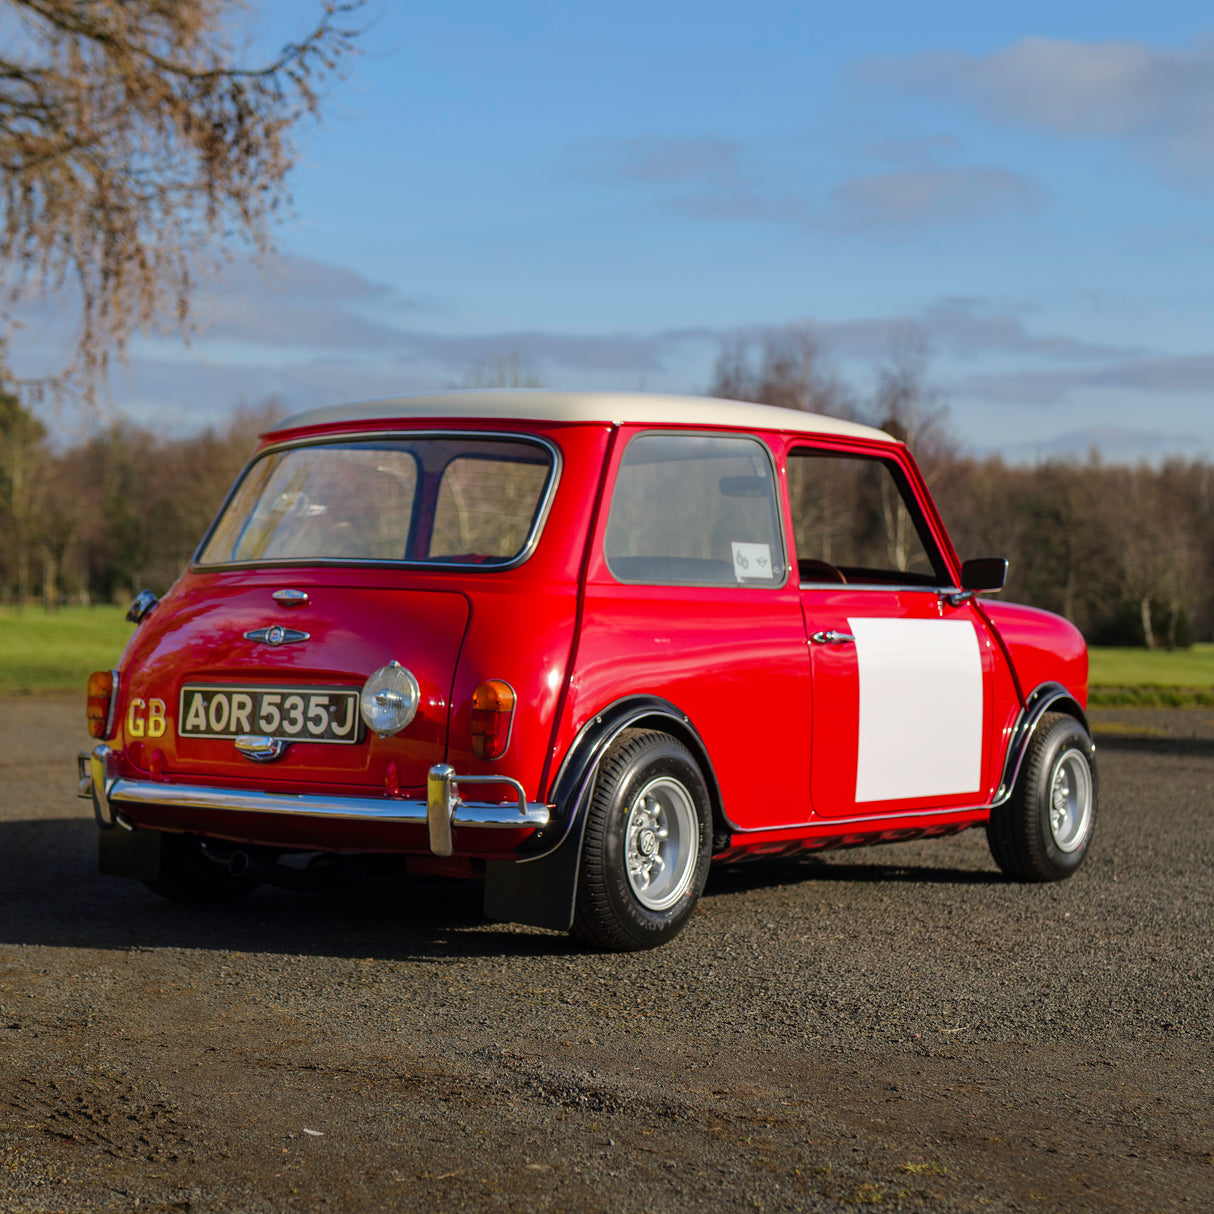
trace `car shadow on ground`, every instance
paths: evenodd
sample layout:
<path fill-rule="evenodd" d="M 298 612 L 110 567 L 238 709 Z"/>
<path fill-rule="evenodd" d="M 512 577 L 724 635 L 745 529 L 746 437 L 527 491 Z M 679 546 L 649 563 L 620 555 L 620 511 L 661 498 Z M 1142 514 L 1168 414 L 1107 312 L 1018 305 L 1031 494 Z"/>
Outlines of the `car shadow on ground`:
<path fill-rule="evenodd" d="M 836 858 L 840 853 L 835 851 L 829 859 L 818 855 L 802 857 L 763 858 L 715 868 L 711 871 L 705 896 L 710 897 L 774 886 L 815 882 L 841 883 L 846 882 L 872 883 L 883 882 L 940 885 L 970 885 L 977 886 L 1003 884 L 1007 881 L 999 872 L 924 865 L 842 861 Z"/>
<path fill-rule="evenodd" d="M 186 905 L 165 901 L 135 881 L 102 875 L 96 867 L 96 830 L 90 819 L 73 818 L 0 821 L 0 944 L 127 952 L 168 948 L 441 962 L 459 958 L 569 955 L 589 947 L 565 934 L 487 921 L 482 910 L 481 882 L 420 877 L 383 885 L 320 893 L 289 892 L 263 887 L 241 901 L 219 905 Z M 712 870 L 705 896 L 709 899 L 776 885 L 844 881 L 950 884 L 991 884 L 1003 880 L 998 874 L 928 866 L 828 862 L 816 857 L 763 859 Z"/>
<path fill-rule="evenodd" d="M 489 923 L 483 915 L 481 882 L 427 878 L 325 893 L 298 893 L 263 887 L 241 901 L 217 905 L 187 905 L 164 900 L 136 881 L 102 875 L 96 867 L 96 829 L 90 819 L 79 818 L 0 821 L 0 944 L 129 951 L 169 948 L 425 961 L 469 957 L 573 953 L 581 946 L 564 935 Z"/>

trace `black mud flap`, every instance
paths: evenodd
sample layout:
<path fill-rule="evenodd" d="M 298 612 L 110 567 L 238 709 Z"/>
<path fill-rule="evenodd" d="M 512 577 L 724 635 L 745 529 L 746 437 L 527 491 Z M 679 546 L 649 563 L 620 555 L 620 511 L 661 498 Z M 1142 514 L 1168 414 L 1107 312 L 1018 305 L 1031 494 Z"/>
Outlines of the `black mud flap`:
<path fill-rule="evenodd" d="M 579 816 L 560 845 L 550 853 L 537 859 L 524 861 L 491 861 L 487 863 L 484 898 L 484 914 L 495 921 L 512 922 L 567 932 L 572 926 L 584 822 Z"/>
<path fill-rule="evenodd" d="M 140 829 L 132 830 L 116 827 L 98 831 L 99 849 L 98 853 L 99 867 L 103 874 L 149 881 L 160 880 L 161 874 L 163 832 Z"/>
<path fill-rule="evenodd" d="M 691 749 L 719 803 L 719 791 L 702 741 L 686 715 L 668 701 L 651 695 L 631 696 L 608 707 L 584 724 L 564 761 L 551 800 L 557 806 L 571 806 L 571 821 L 565 837 L 555 849 L 539 858 L 487 863 L 483 912 L 493 920 L 567 931 L 573 926 L 578 875 L 587 810 L 599 761 L 623 730 L 638 723 L 668 730 Z"/>

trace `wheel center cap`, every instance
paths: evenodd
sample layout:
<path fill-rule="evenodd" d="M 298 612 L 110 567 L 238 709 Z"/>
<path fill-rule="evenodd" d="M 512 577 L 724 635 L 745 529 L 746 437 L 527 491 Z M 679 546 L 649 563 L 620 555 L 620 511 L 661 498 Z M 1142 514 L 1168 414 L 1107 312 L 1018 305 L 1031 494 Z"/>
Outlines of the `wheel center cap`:
<path fill-rule="evenodd" d="M 641 831 L 638 837 L 638 846 L 641 853 L 646 856 L 650 857 L 656 854 L 658 849 L 658 841 L 656 835 L 652 829 L 645 828 Z"/>

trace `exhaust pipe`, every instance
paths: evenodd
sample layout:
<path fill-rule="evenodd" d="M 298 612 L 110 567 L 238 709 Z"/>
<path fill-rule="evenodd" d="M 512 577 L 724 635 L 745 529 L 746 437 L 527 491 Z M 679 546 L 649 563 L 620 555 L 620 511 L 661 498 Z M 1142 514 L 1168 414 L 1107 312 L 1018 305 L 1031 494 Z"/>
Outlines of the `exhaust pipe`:
<path fill-rule="evenodd" d="M 230 877 L 237 878 L 245 876 L 252 868 L 252 861 L 248 853 L 243 850 L 236 850 L 229 853 L 207 840 L 199 840 L 199 849 L 204 858 L 214 864 L 225 869 Z"/>

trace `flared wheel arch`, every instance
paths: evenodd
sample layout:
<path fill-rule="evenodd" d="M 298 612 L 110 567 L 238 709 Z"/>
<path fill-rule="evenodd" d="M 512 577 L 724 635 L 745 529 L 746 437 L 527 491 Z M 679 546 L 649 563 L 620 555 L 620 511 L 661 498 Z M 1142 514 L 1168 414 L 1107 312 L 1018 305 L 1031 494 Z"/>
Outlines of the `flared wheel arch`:
<path fill-rule="evenodd" d="M 643 694 L 625 697 L 607 706 L 585 722 L 565 754 L 546 800 L 558 807 L 555 823 L 521 853 L 510 861 L 491 861 L 487 863 L 484 908 L 488 918 L 566 931 L 572 926 L 580 860 L 588 806 L 601 762 L 619 736 L 627 729 L 644 729 L 667 734 L 683 745 L 694 759 L 706 785 L 712 816 L 714 851 L 725 844 L 732 829 L 724 815 L 719 786 L 705 744 L 689 717 L 676 705 L 661 697 Z"/>
<path fill-rule="evenodd" d="M 588 719 L 579 731 L 560 766 L 548 800 L 556 806 L 567 831 L 577 826 L 601 762 L 617 738 L 627 729 L 647 729 L 668 734 L 685 746 L 694 758 L 706 784 L 712 809 L 714 835 L 727 836 L 733 828 L 725 816 L 719 787 L 706 746 L 690 718 L 672 702 L 658 696 L 636 695 L 618 700 Z"/>
<path fill-rule="evenodd" d="M 1047 682 L 1036 687 L 1026 698 L 1025 706 L 1015 723 L 1005 759 L 1002 779 L 992 803 L 992 809 L 1004 803 L 1011 797 L 1034 735 L 1047 713 L 1061 713 L 1074 717 L 1091 739 L 1091 730 L 1086 713 L 1074 696 L 1062 684 Z"/>

